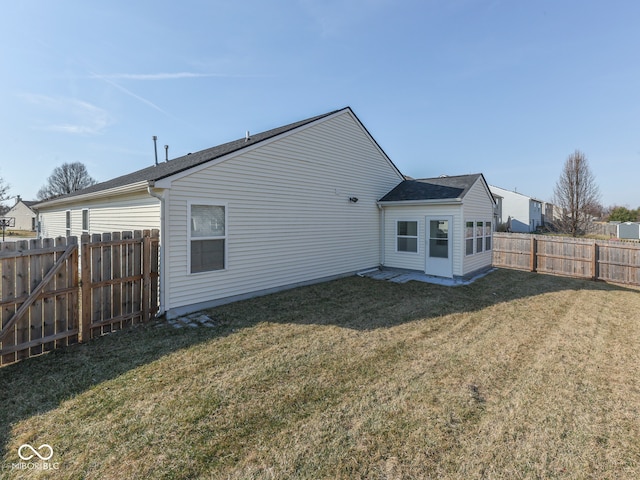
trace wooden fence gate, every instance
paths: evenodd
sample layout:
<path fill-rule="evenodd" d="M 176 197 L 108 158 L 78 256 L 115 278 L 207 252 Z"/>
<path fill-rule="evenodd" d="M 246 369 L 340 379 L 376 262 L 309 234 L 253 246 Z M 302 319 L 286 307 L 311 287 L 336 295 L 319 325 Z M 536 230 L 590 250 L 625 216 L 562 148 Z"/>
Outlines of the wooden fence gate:
<path fill-rule="evenodd" d="M 158 287 L 159 231 L 141 231 L 82 236 L 79 246 L 76 237 L 60 237 L 55 239 L 37 239 L 1 243 L 0 252 L 0 366 L 78 342 L 82 342 L 132 324 L 146 322 L 158 312 Z"/>

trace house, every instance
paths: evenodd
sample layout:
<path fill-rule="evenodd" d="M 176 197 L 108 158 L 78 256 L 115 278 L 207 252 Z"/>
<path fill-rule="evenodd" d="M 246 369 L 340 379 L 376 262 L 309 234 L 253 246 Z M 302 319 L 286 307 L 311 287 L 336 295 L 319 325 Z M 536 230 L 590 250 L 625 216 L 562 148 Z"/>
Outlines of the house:
<path fill-rule="evenodd" d="M 378 201 L 382 211 L 382 265 L 390 267 L 424 271 L 428 275 L 444 277 L 464 277 L 490 267 L 492 260 L 492 237 L 495 202 L 488 185 L 482 174 L 451 176 L 403 181 Z"/>
<path fill-rule="evenodd" d="M 556 205 L 549 202 L 545 202 L 543 206 L 544 212 L 542 217 L 543 225 L 553 229 L 562 221 L 563 217 L 563 210 Z"/>
<path fill-rule="evenodd" d="M 157 228 L 160 232 L 160 310 L 170 317 L 228 302 L 292 287 L 331 279 L 378 267 L 386 255 L 391 266 L 396 252 L 381 252 L 383 237 L 387 243 L 396 241 L 386 222 L 397 216 L 400 206 L 378 201 L 406 179 L 380 147 L 351 109 L 341 109 L 174 159 L 36 205 L 43 237 Z M 419 206 L 409 200 L 407 216 L 423 225 L 429 213 L 428 205 L 422 200 Z M 449 213 L 460 206 L 459 195 L 434 212 L 434 219 L 453 214 L 457 221 L 462 213 Z M 461 229 L 457 223 L 447 241 L 462 246 Z M 452 269 L 453 275 L 466 272 L 470 264 L 457 262 Z M 425 271 L 425 263 L 413 262 L 410 267 Z M 414 236 L 416 241 L 426 241 L 424 232 Z M 418 255 L 423 255 L 426 247 L 420 247 Z M 476 216 L 472 220 L 491 220 Z"/>
<path fill-rule="evenodd" d="M 7 227 L 7 231 L 36 231 L 36 220 L 37 215 L 31 207 L 37 202 L 33 201 L 25 201 L 19 196 L 17 196 L 15 203 L 3 216 L 16 219 L 12 227 Z"/>
<path fill-rule="evenodd" d="M 500 225 L 505 224 L 508 231 L 522 233 L 534 232 L 539 227 L 543 225 L 542 201 L 532 197 L 527 196 L 517 192 L 508 190 L 496 186 L 490 185 L 491 192 L 502 197 L 501 204 L 501 214 L 499 220 Z"/>

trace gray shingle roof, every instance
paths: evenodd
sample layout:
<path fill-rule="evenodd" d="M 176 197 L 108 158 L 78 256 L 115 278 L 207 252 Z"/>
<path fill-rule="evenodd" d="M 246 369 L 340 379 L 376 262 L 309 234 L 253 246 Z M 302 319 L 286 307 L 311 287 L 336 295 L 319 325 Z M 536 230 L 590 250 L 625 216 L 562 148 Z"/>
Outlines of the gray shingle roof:
<path fill-rule="evenodd" d="M 446 176 L 433 178 L 405 180 L 403 181 L 378 201 L 382 202 L 414 201 L 445 200 L 462 199 L 477 180 L 483 174 L 470 174 L 472 175 L 450 176 Z"/>
<path fill-rule="evenodd" d="M 350 106 L 345 108 L 333 111 L 260 133 L 251 135 L 249 141 L 243 138 L 207 149 L 193 153 L 151 166 L 142 169 L 68 194 L 51 200 L 57 200 L 65 198 L 69 198 L 119 187 L 145 181 L 156 181 L 210 161 L 241 150 L 318 120 L 342 111 L 350 110 Z M 45 205 L 46 201 L 37 205 Z"/>

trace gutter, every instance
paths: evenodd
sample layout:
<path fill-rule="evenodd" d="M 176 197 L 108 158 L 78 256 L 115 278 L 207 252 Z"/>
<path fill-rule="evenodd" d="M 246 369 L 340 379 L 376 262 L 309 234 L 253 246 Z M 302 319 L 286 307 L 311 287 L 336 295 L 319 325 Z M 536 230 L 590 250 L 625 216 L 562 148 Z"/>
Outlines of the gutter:
<path fill-rule="evenodd" d="M 165 312 L 165 285 L 166 283 L 165 268 L 166 263 L 165 258 L 166 233 L 165 222 L 165 194 L 166 190 L 161 190 L 162 193 L 157 193 L 154 191 L 155 185 L 153 181 L 149 181 L 147 187 L 147 191 L 150 196 L 157 198 L 160 202 L 160 229 L 159 276 L 159 308 L 157 316 L 162 316 Z"/>
<path fill-rule="evenodd" d="M 423 205 L 459 205 L 463 203 L 462 198 L 457 198 L 453 199 L 445 199 L 423 200 L 411 200 L 389 201 L 383 201 L 385 202 L 378 201 L 377 205 L 381 207 L 390 206 L 401 206 L 414 205 L 418 206 Z"/>
<path fill-rule="evenodd" d="M 111 196 L 140 192 L 148 183 L 147 181 L 143 181 L 122 186 L 83 194 L 79 194 L 68 196 L 64 196 L 59 198 L 48 200 L 34 204 L 31 208 L 39 210 L 57 206 L 89 200 L 96 198 L 102 199 Z"/>

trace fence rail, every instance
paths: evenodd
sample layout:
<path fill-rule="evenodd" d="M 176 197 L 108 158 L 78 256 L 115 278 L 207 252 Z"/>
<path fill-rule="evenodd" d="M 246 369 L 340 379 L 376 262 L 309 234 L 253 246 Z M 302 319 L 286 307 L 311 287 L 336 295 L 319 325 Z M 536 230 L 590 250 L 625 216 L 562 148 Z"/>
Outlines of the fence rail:
<path fill-rule="evenodd" d="M 493 233 L 493 266 L 597 280 L 603 280 L 623 284 L 640 285 L 640 245 L 615 241 L 606 241 L 537 235 L 506 233 Z"/>
<path fill-rule="evenodd" d="M 91 235 L 83 235 L 79 245 L 76 237 L 9 242 L 0 244 L 0 366 L 77 342 L 82 342 L 128 325 L 147 321 L 158 312 L 158 281 L 159 235 L 157 230 Z"/>

